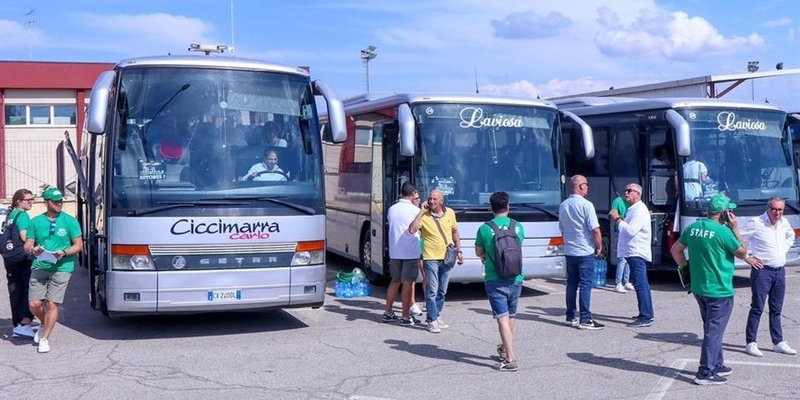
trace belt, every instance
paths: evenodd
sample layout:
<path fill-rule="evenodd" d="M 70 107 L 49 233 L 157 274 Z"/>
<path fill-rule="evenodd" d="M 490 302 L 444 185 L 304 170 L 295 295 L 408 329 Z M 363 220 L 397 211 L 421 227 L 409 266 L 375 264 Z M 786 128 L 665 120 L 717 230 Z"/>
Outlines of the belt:
<path fill-rule="evenodd" d="M 766 265 L 761 268 L 772 271 L 779 271 L 784 268 L 782 267 L 776 267 L 766 266 Z"/>

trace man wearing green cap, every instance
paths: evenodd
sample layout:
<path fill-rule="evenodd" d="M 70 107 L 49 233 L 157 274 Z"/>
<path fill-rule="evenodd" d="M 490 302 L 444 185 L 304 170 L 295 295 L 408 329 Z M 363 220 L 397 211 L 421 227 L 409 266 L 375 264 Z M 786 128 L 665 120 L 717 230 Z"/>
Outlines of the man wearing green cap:
<path fill-rule="evenodd" d="M 733 282 L 734 268 L 734 257 L 744 259 L 749 265 L 752 261 L 747 256 L 747 249 L 739 232 L 737 219 L 732 211 L 737 206 L 722 194 L 716 194 L 710 200 L 708 206 L 708 217 L 698 220 L 687 227 L 670 250 L 675 261 L 682 267 L 688 263 L 684 252 L 687 248 L 692 290 L 700 309 L 704 333 L 698 371 L 693 382 L 700 385 L 724 384 L 732 370 L 724 364 L 722 345 L 723 336 L 733 308 L 734 292 Z"/>
<path fill-rule="evenodd" d="M 34 337 L 34 342 L 38 343 L 38 353 L 50 352 L 49 339 L 58 318 L 58 306 L 63 302 L 68 283 L 74 268 L 76 256 L 83 248 L 82 234 L 78 221 L 72 216 L 62 212 L 63 194 L 57 188 L 49 187 L 43 194 L 47 211 L 31 220 L 24 248 L 26 252 L 36 257 L 32 264 L 32 271 L 29 288 L 29 306 L 32 312 L 43 324 Z"/>

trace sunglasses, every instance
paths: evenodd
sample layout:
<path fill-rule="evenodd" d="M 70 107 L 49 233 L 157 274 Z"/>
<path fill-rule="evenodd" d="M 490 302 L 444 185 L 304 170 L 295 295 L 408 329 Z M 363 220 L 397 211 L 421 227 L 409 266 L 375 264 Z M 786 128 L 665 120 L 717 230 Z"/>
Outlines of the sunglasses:
<path fill-rule="evenodd" d="M 55 234 L 56 226 L 56 225 L 55 221 L 54 221 L 50 223 L 50 228 L 49 235 L 51 236 Z"/>
<path fill-rule="evenodd" d="M 624 193 L 630 193 L 632 192 L 637 193 L 641 194 L 640 193 L 639 191 L 635 189 L 628 188 L 624 190 Z"/>
<path fill-rule="evenodd" d="M 19 201 L 31 202 L 34 201 L 34 198 L 24 198 Z"/>
<path fill-rule="evenodd" d="M 771 211 L 778 212 L 783 212 L 784 210 L 784 208 L 769 207 L 770 212 Z"/>
<path fill-rule="evenodd" d="M 47 200 L 55 204 L 62 204 L 63 202 L 63 200 Z"/>

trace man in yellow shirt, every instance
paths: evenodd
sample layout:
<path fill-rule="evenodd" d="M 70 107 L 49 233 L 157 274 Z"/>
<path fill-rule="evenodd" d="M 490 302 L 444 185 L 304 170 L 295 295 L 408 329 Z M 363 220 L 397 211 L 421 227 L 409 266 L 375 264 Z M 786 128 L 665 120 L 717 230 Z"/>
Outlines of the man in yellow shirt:
<path fill-rule="evenodd" d="M 429 332 L 438 333 L 449 326 L 440 317 L 444 304 L 452 265 L 445 265 L 444 260 L 448 245 L 453 244 L 457 251 L 457 261 L 459 265 L 463 264 L 463 256 L 461 250 L 456 218 L 453 210 L 445 208 L 442 190 L 432 190 L 427 202 L 423 204 L 421 210 L 409 227 L 409 233 L 414 234 L 419 231 L 422 237 L 423 243 L 422 255 L 426 280 L 426 290 L 425 297 L 427 316 L 426 321 Z"/>

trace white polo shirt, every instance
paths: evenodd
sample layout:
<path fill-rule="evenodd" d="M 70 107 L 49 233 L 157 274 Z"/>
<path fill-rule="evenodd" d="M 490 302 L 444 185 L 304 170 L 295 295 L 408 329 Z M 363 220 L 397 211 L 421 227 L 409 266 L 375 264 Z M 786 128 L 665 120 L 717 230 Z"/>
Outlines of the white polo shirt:
<path fill-rule="evenodd" d="M 641 257 L 650 263 L 652 260 L 652 250 L 651 246 L 652 238 L 651 217 L 646 205 L 642 201 L 638 201 L 628 208 L 626 214 L 625 219 L 618 223 L 619 232 L 617 253 L 619 257 Z"/>
<path fill-rule="evenodd" d="M 419 232 L 412 234 L 408 232 L 409 225 L 413 222 L 420 210 L 409 200 L 401 198 L 393 205 L 389 208 L 387 217 L 389 225 L 389 241 L 388 243 L 390 259 L 403 259 L 407 260 L 420 258 L 421 252 L 419 241 Z"/>
<path fill-rule="evenodd" d="M 758 217 L 750 220 L 741 228 L 740 233 L 747 246 L 748 252 L 761 260 L 765 265 L 776 268 L 785 266 L 787 253 L 794 243 L 795 236 L 794 231 L 786 218 L 782 217 L 775 226 L 772 225 L 766 212 Z"/>

